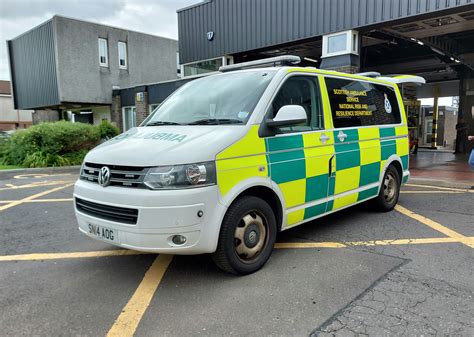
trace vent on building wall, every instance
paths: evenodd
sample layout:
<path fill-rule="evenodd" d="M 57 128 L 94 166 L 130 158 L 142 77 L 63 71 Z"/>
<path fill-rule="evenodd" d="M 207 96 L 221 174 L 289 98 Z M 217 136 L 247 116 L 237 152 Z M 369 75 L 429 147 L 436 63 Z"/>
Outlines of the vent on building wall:
<path fill-rule="evenodd" d="M 392 29 L 397 31 L 401 33 L 404 33 L 416 31 L 421 30 L 426 28 L 416 23 L 409 23 L 411 24 L 406 24 L 392 27 Z"/>
<path fill-rule="evenodd" d="M 459 16 L 466 20 L 474 20 L 474 11 L 472 11 L 468 12 L 459 14 Z"/>
<path fill-rule="evenodd" d="M 423 21 L 423 23 L 431 27 L 436 27 L 448 25 L 460 22 L 458 21 L 452 17 L 448 16 L 446 17 L 439 18 Z"/>

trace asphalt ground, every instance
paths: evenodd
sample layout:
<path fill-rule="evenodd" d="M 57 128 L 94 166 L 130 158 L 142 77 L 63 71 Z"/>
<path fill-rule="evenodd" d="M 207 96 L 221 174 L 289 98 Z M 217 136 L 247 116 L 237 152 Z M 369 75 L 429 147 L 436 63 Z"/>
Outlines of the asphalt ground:
<path fill-rule="evenodd" d="M 375 213 L 368 204 L 362 204 L 281 233 L 271 259 L 261 271 L 244 277 L 237 277 L 223 273 L 214 266 L 209 256 L 174 256 L 146 254 L 120 249 L 84 236 L 77 229 L 72 200 L 73 184 L 77 177 L 74 170 L 30 174 L 0 174 L 0 335 L 71 336 L 220 336 L 224 335 L 253 336 L 346 336 L 359 335 L 382 336 L 474 336 L 474 194 L 472 190 L 429 185 L 413 182 L 404 187 L 396 210 L 388 213 Z"/>

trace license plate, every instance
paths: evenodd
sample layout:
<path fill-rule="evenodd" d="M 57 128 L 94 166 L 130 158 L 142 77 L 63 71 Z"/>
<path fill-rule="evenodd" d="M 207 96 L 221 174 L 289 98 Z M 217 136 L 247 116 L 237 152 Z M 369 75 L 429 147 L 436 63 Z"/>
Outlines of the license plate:
<path fill-rule="evenodd" d="M 118 241 L 118 231 L 101 226 L 90 224 L 88 224 L 89 234 L 93 236 L 102 240 L 116 242 Z"/>

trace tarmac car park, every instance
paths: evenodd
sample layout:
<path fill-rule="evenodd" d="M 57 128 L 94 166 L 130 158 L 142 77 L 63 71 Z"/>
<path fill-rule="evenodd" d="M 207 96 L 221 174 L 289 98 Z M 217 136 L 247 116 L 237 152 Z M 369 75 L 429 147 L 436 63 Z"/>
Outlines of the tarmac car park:
<path fill-rule="evenodd" d="M 256 273 L 243 277 L 222 273 L 207 255 L 184 256 L 157 255 L 116 248 L 106 243 L 90 239 L 77 231 L 73 202 L 73 185 L 79 176 L 78 168 L 67 171 L 0 173 L 0 221 L 1 225 L 0 248 L 0 317 L 1 335 L 66 335 L 109 336 L 258 335 L 303 336 L 313 333 L 321 336 L 365 334 L 380 336 L 446 335 L 469 336 L 473 334 L 473 285 L 474 233 L 473 192 L 463 185 L 426 183 L 416 180 L 402 188 L 398 205 L 393 212 L 381 213 L 373 211 L 362 204 L 278 234 L 274 253 L 266 265 Z"/>
<path fill-rule="evenodd" d="M 305 144 L 309 134 L 320 136 L 326 133 L 335 155 L 334 168 L 330 163 L 331 151 L 323 155 L 328 161 L 326 174 L 328 189 L 332 194 L 319 197 L 312 194 L 315 190 L 295 188 L 299 180 L 308 181 L 319 175 L 307 175 L 306 154 L 312 147 L 286 148 L 281 153 L 300 151 L 296 158 L 304 163 L 304 177 L 285 180 L 285 174 L 298 174 L 298 166 L 272 170 L 281 176 L 270 174 L 288 207 L 282 225 L 287 228 L 275 235 L 274 253 L 259 270 L 243 277 L 224 273 L 212 261 L 210 254 L 176 255 L 181 251 L 160 247 L 128 247 L 124 242 L 134 242 L 122 232 L 124 227 L 113 226 L 114 220 L 98 226 L 93 217 L 79 214 L 80 227 L 91 235 L 101 236 L 94 241 L 77 230 L 78 197 L 84 208 L 95 212 L 90 202 L 109 197 L 108 205 L 141 203 L 140 212 L 157 205 L 142 205 L 151 192 L 167 192 L 112 185 L 112 183 L 132 184 L 113 175 L 118 170 L 116 166 L 126 166 L 132 147 L 101 147 L 87 158 L 82 168 L 0 171 L 0 335 L 39 335 L 40 336 L 202 336 L 245 335 L 307 336 L 474 336 L 474 194 L 470 185 L 453 181 L 424 180 L 416 176 L 401 187 L 398 200 L 390 199 L 390 212 L 378 212 L 360 196 L 370 190 L 375 200 L 380 194 L 386 202 L 384 178 L 391 171 L 397 185 L 408 178 L 408 153 L 401 152 L 407 144 L 404 116 L 400 110 L 400 125 L 378 126 L 353 130 L 298 130 L 297 135 L 283 133 L 274 139 L 291 137 L 295 144 Z M 148 127 L 153 131 L 147 136 L 135 131 L 114 141 L 122 144 L 143 144 L 153 138 L 167 139 L 169 148 L 177 144 L 168 141 L 185 135 L 173 131 L 183 126 Z M 302 81 L 306 86 L 321 87 L 331 83 L 323 78 L 334 76 L 339 82 L 347 77 L 298 68 L 295 73 L 311 77 Z M 358 146 L 357 165 L 343 168 L 354 161 L 354 156 L 337 160 L 337 149 L 344 140 Z M 368 83 L 373 86 L 381 83 L 399 96 L 393 82 L 404 79 L 377 80 L 378 75 L 353 76 L 350 81 Z M 394 118 L 397 104 L 382 90 L 377 103 L 385 117 Z M 169 248 L 182 245 L 194 238 L 183 232 L 164 230 Z M 361 185 L 364 164 L 376 166 L 379 174 Z M 217 152 L 235 159 L 222 160 L 240 168 L 242 158 L 237 150 Z M 348 94 L 341 87 L 332 88 L 336 96 L 344 96 L 345 101 L 363 96 L 361 89 Z M 311 114 L 311 121 L 332 121 L 327 96 L 324 115 Z M 110 157 L 117 161 L 94 166 L 98 154 L 108 149 Z M 110 186 L 99 186 L 99 175 L 103 167 L 109 167 Z M 331 174 L 349 170 L 342 184 L 337 182 L 329 189 Z M 264 172 L 288 161 L 276 156 L 269 159 Z M 363 154 L 364 143 L 374 142 L 379 156 Z M 212 176 L 212 166 L 205 164 L 206 178 L 218 180 L 222 163 L 216 164 L 217 177 Z M 203 217 L 210 212 L 200 204 L 187 204 L 198 218 L 200 209 Z M 236 138 L 250 136 L 255 141 L 258 130 L 247 133 L 246 125 L 227 126 L 246 130 Z M 162 221 L 170 218 L 167 213 L 148 215 L 147 221 Z M 203 176 L 203 168 L 184 170 L 191 177 Z M 190 151 L 189 163 L 207 163 L 208 159 L 191 160 L 200 154 Z M 267 142 L 270 151 L 281 152 L 283 144 Z M 200 188 L 190 189 L 191 197 L 182 194 L 171 200 L 191 198 Z M 119 215 L 122 222 L 136 216 L 122 211 Z M 87 181 L 83 171 L 88 167 L 88 174 L 97 173 L 97 178 Z M 157 186 L 165 181 L 163 174 L 149 183 Z M 173 234 L 187 236 L 185 242 L 173 241 Z M 159 240 L 135 240 L 137 244 L 156 244 Z M 258 151 L 260 148 L 251 142 L 242 148 Z M 401 171 L 388 169 L 390 163 L 400 163 Z M 314 213 L 322 198 L 325 208 L 319 214 Z M 152 156 L 141 156 L 147 168 Z M 218 185 L 220 190 L 232 191 L 232 186 Z M 154 233 L 152 227 L 138 234 Z M 177 219 L 189 219 L 185 211 Z M 120 198 L 114 197 L 117 191 L 125 191 Z M 235 178 L 237 181 L 246 176 L 240 172 Z M 203 147 L 189 142 L 189 148 Z M 463 175 L 469 179 L 473 176 L 469 171 Z M 155 169 L 154 174 L 170 171 Z M 380 144 L 387 142 L 385 153 Z M 113 208 L 102 208 L 102 211 L 111 211 Z M 294 98 L 295 91 L 287 92 Z"/>

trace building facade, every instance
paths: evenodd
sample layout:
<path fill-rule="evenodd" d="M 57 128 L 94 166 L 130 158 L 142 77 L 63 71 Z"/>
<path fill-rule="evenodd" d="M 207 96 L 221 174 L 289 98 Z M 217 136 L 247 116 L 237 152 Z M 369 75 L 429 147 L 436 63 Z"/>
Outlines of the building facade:
<path fill-rule="evenodd" d="M 474 134 L 474 2 L 470 0 L 313 0 L 309 1 L 279 0 L 206 0 L 177 11 L 178 21 L 180 59 L 183 75 L 213 72 L 226 63 L 237 63 L 287 54 L 301 56 L 301 65 L 353 73 L 358 72 L 378 72 L 384 74 L 410 74 L 423 76 L 429 84 L 418 88 L 410 99 L 434 97 L 459 96 L 459 115 L 469 124 L 470 134 Z M 433 135 L 432 145 L 437 143 L 436 130 Z"/>
<path fill-rule="evenodd" d="M 10 64 L 15 109 L 32 109 L 38 111 L 36 121 L 66 119 L 90 123 L 97 123 L 104 119 L 112 121 L 121 126 L 134 121 L 133 111 L 126 111 L 120 114 L 111 114 L 112 91 L 145 83 L 177 79 L 177 41 L 165 38 L 59 16 L 53 18 L 15 38 L 7 42 Z"/>
<path fill-rule="evenodd" d="M 14 108 L 13 104 L 13 100 L 11 92 L 11 85 L 10 81 L 6 81 L 0 80 L 0 131 L 9 131 L 19 129 L 23 129 L 29 127 L 32 123 L 32 110 L 19 110 Z"/>

